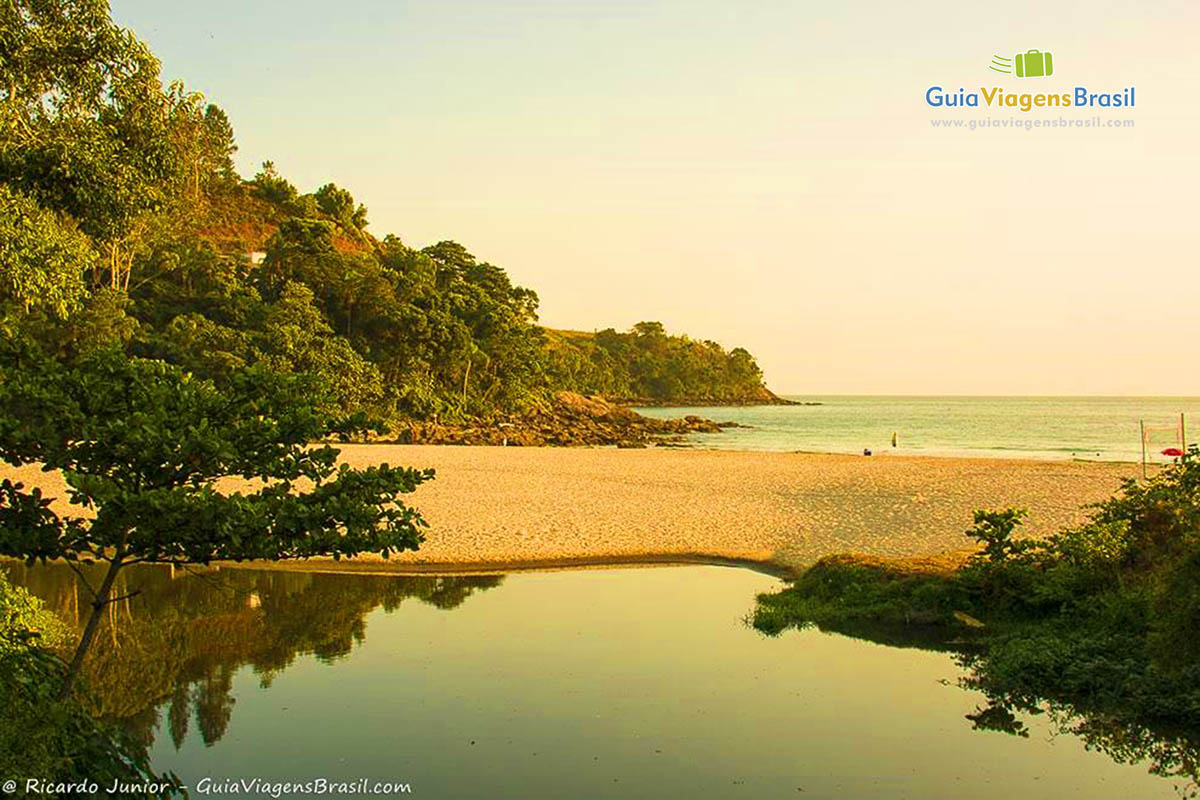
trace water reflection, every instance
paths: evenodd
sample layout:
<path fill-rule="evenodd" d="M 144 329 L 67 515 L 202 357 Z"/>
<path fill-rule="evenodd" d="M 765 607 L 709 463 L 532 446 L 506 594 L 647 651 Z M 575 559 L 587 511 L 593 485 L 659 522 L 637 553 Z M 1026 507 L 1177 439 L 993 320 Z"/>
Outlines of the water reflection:
<path fill-rule="evenodd" d="M 167 731 L 178 749 L 193 726 L 206 746 L 221 740 L 232 717 L 235 703 L 232 688 L 234 674 L 244 665 L 252 668 L 264 689 L 299 656 L 310 654 L 327 663 L 343 658 L 365 639 L 365 616 L 379 606 L 390 612 L 409 599 L 444 610 L 455 609 L 473 594 L 500 585 L 503 576 L 392 576 L 263 570 L 134 566 L 123 571 L 114 595 L 132 595 L 111 606 L 83 669 L 96 714 L 120 720 L 136 741 L 148 747 L 153 743 L 162 707 L 166 707 Z M 62 618 L 80 629 L 86 620 L 88 593 L 73 571 L 61 564 L 31 567 L 9 561 L 1 565 L 13 582 L 26 586 Z M 82 579 L 96 586 L 101 570 L 84 567 Z"/>
<path fill-rule="evenodd" d="M 142 593 L 113 607 L 86 670 L 98 711 L 122 720 L 151 753 L 155 765 L 193 782 L 203 775 L 406 779 L 427 797 L 574 797 L 799 796 L 866 798 L 970 796 L 980 798 L 1087 796 L 1101 799 L 1195 794 L 1197 740 L 1047 703 L 994 696 L 971 684 L 969 655 L 960 645 L 907 637 L 894 631 L 791 632 L 777 639 L 764 638 L 741 622 L 757 594 L 780 587 L 771 578 L 742 570 L 690 567 L 530 574 L 501 577 L 409 577 L 238 570 L 184 572 L 153 568 L 132 571 L 118 594 Z M 64 618 L 76 622 L 87 597 L 67 568 L 6 566 L 14 580 L 30 587 Z M 504 590 L 464 601 L 504 581 Z"/>
<path fill-rule="evenodd" d="M 996 690 L 976 670 L 979 654 L 969 641 L 948 639 L 942 630 L 932 626 L 876 625 L 855 621 L 833 626 L 815 626 L 820 630 L 892 647 L 940 651 L 950 653 L 964 672 L 958 683 L 962 688 L 981 693 L 986 701 L 964 716 L 974 731 L 999 733 L 1029 739 L 1031 719 L 1042 717 L 1050 731 L 1057 735 L 1071 735 L 1083 741 L 1087 749 L 1103 753 L 1118 764 L 1145 764 L 1149 774 L 1172 780 L 1178 796 L 1190 798 L 1200 797 L 1200 728 L 1184 729 L 1147 722 L 1106 709 L 1092 708 L 1079 699 L 1014 696 Z"/>
<path fill-rule="evenodd" d="M 1177 792 L 1181 797 L 1194 798 L 1200 795 L 1200 736 L 1194 731 L 1172 729 L 1094 712 L 1082 712 L 1071 704 L 1042 699 L 1016 699 L 988 696 L 988 703 L 967 716 L 974 730 L 999 732 L 1024 738 L 1029 738 L 1029 729 L 1024 718 L 1046 715 L 1050 728 L 1060 735 L 1072 735 L 1083 741 L 1088 749 L 1103 753 L 1118 764 L 1145 764 L 1150 774 L 1174 781 Z M 963 681 L 964 686 L 978 688 L 978 682 L 967 676 Z"/>

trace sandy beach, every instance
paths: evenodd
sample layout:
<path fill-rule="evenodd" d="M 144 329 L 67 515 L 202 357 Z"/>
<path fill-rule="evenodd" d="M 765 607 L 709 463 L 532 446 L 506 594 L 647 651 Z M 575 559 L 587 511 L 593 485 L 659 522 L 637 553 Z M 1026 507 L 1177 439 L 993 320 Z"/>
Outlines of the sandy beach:
<path fill-rule="evenodd" d="M 1084 519 L 1082 505 L 1107 498 L 1136 467 L 1131 464 L 965 459 L 657 449 L 528 448 L 349 445 L 342 448 L 342 459 L 356 467 L 375 463 L 436 468 L 437 478 L 408 497 L 431 524 L 422 550 L 391 558 L 386 569 L 494 569 L 554 565 L 697 560 L 755 562 L 775 568 L 799 568 L 828 553 L 854 551 L 883 556 L 925 555 L 969 546 L 965 535 L 975 508 L 1018 506 L 1029 509 L 1028 532 L 1044 534 Z M 15 477 L 56 497 L 62 494 L 62 479 L 28 466 L 19 470 L 3 467 L 0 476 Z M 376 570 L 384 567 L 376 557 L 348 566 Z"/>

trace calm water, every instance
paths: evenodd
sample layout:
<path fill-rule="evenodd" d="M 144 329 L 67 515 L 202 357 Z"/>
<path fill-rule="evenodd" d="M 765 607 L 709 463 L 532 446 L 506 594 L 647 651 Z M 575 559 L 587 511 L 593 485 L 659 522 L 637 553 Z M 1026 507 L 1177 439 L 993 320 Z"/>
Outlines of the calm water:
<path fill-rule="evenodd" d="M 656 418 L 694 414 L 719 421 L 731 420 L 752 428 L 731 429 L 720 435 L 696 435 L 691 438 L 698 446 L 724 449 L 861 453 L 866 447 L 878 454 L 887 453 L 1051 459 L 1080 459 L 1141 461 L 1140 419 L 1150 426 L 1171 426 L 1173 430 L 1153 431 L 1151 438 L 1151 454 L 1158 461 L 1164 461 L 1161 450 L 1179 444 L 1174 428 L 1182 411 L 1192 429 L 1187 432 L 1188 441 L 1194 443 L 1200 435 L 1200 398 L 1125 398 L 1113 397 L 1079 398 L 818 396 L 790 398 L 823 404 L 818 406 L 781 406 L 738 408 L 637 409 Z M 892 432 L 898 433 L 898 448 L 891 448 Z"/>
<path fill-rule="evenodd" d="M 193 788 L 203 777 L 403 781 L 424 798 L 905 798 L 1150 798 L 1179 796 L 1175 780 L 1150 775 L 1151 762 L 1119 764 L 1045 715 L 1022 717 L 1028 737 L 974 730 L 966 716 L 987 706 L 985 697 L 955 685 L 962 671 L 947 653 L 892 648 L 810 630 L 768 639 L 743 624 L 757 593 L 774 589 L 778 581 L 754 572 L 712 566 L 538 573 L 462 578 L 408 577 L 229 570 L 190 574 L 145 568 L 131 579 L 144 593 L 116 608 L 87 672 L 105 708 L 149 744 L 156 768 L 175 771 Z M 70 619 L 79 600 L 69 571 L 8 565 L 10 573 Z"/>

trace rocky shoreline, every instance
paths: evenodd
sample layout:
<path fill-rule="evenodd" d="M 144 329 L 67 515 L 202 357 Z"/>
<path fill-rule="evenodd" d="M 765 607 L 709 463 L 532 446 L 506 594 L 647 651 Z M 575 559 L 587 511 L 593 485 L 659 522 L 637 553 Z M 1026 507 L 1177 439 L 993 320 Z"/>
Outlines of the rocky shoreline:
<path fill-rule="evenodd" d="M 757 396 L 734 399 L 719 399 L 700 397 L 693 397 L 666 401 L 653 398 L 625 397 L 609 397 L 604 399 L 613 404 L 627 407 L 660 408 L 709 407 L 795 406 L 818 406 L 824 403 L 813 401 L 796 401 L 780 397 L 764 387 Z"/>
<path fill-rule="evenodd" d="M 824 402 L 814 401 L 796 401 L 779 398 L 772 400 L 722 400 L 718 401 L 704 398 L 694 398 L 669 402 L 644 398 L 609 398 L 608 401 L 621 406 L 633 408 L 689 408 L 722 407 L 737 408 L 767 406 L 823 406 Z"/>
<path fill-rule="evenodd" d="M 476 445 L 535 447 L 548 446 L 616 446 L 622 448 L 638 448 L 650 446 L 686 446 L 686 435 L 696 433 L 718 434 L 725 428 L 738 427 L 737 423 L 712 421 L 693 415 L 677 419 L 660 420 L 642 416 L 631 409 L 596 396 L 589 397 L 563 391 L 555 394 L 547 406 L 522 416 L 509 416 L 493 420 L 462 424 L 447 424 L 425 421 L 412 421 L 395 425 L 388 439 L 399 444 Z"/>

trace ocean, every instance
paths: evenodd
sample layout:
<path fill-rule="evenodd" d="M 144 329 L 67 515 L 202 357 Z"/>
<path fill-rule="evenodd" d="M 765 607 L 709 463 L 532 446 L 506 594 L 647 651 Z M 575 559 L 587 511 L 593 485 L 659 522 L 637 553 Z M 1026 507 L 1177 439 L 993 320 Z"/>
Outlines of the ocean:
<path fill-rule="evenodd" d="M 1157 463 L 1171 460 L 1160 451 L 1179 446 L 1178 426 L 1181 412 L 1185 415 L 1188 443 L 1200 440 L 1200 397 L 1049 397 L 791 396 L 787 398 L 821 405 L 735 407 L 641 408 L 637 411 L 652 417 L 675 417 L 694 414 L 718 421 L 733 421 L 749 427 L 728 429 L 721 435 L 697 434 L 689 438 L 696 447 L 742 450 L 860 453 L 869 448 L 875 455 L 896 454 L 1060 460 L 1077 459 L 1140 462 L 1142 455 L 1140 421 L 1148 427 L 1148 460 Z M 897 447 L 892 448 L 892 433 L 896 433 Z"/>

